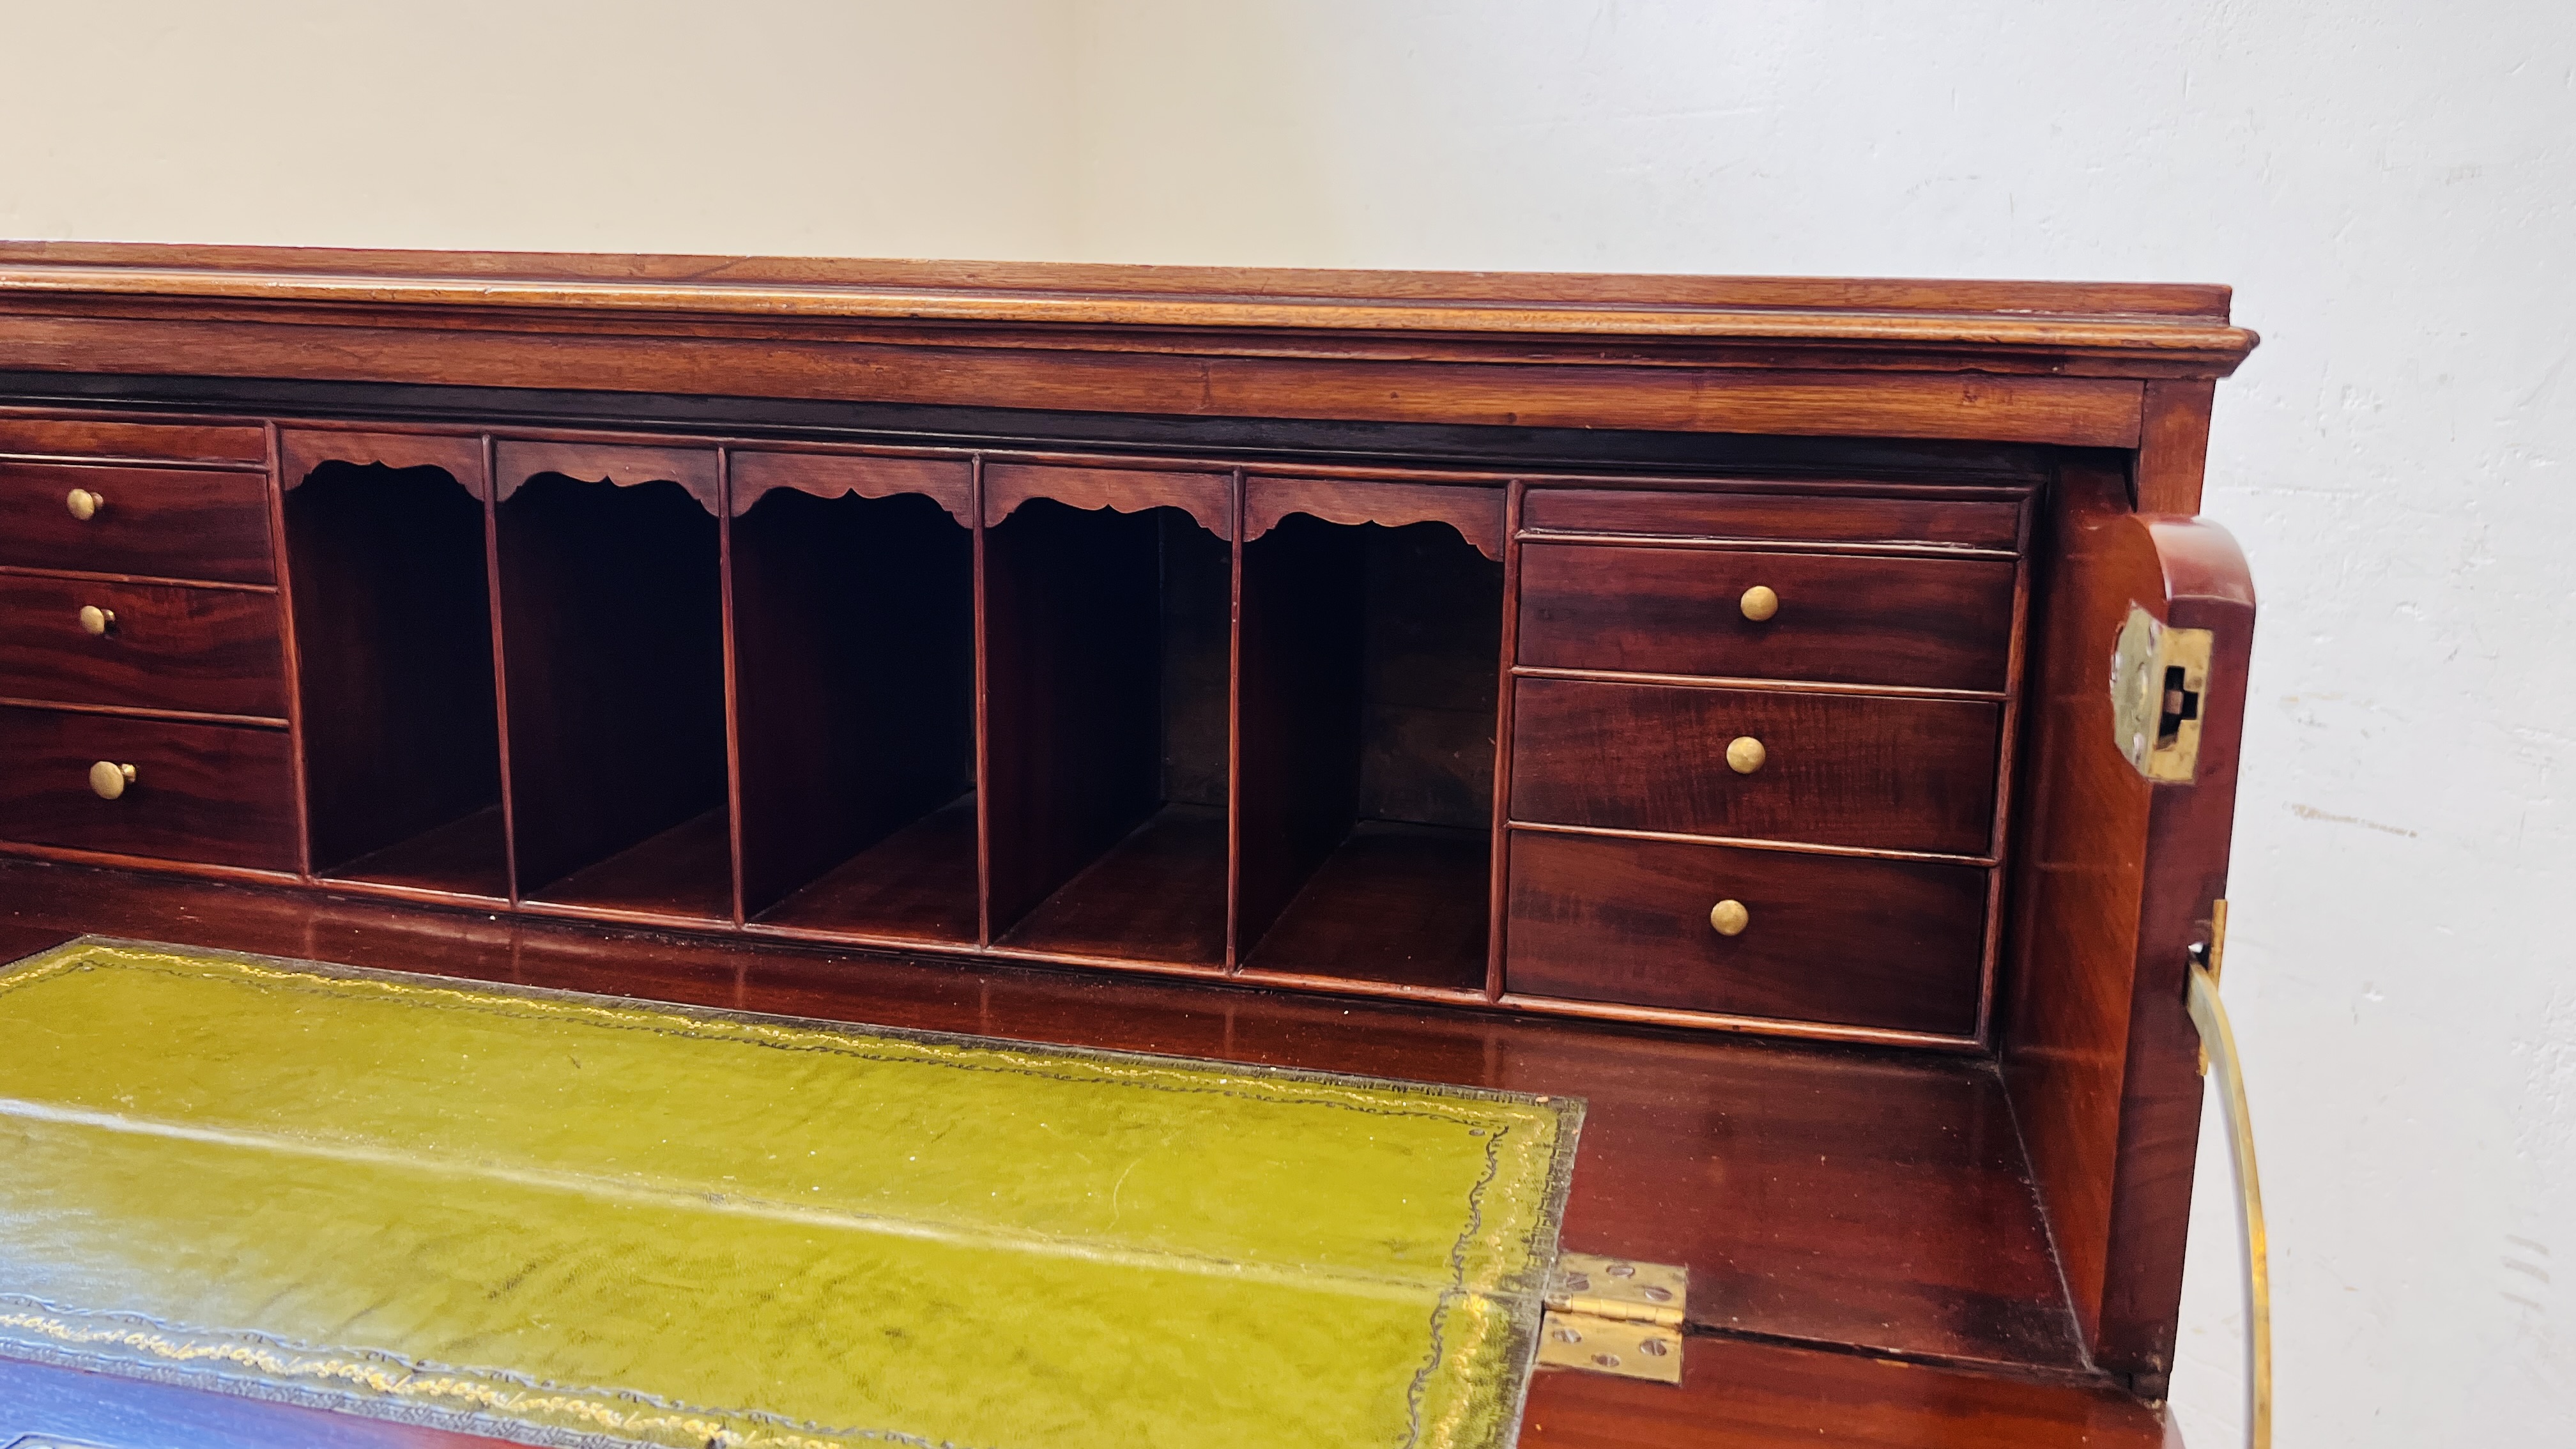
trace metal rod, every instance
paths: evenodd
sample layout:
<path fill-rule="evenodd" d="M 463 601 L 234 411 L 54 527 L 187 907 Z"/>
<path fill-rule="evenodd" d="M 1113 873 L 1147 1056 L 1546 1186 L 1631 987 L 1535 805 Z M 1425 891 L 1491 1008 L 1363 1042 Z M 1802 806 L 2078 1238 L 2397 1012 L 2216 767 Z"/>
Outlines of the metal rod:
<path fill-rule="evenodd" d="M 2253 1449 L 2271 1449 L 2272 1369 L 2268 1243 L 2249 1109 L 2232 1029 L 2219 995 L 2216 973 L 2207 966 L 2195 964 L 2189 972 L 2188 1009 L 2201 1037 L 2208 1063 L 2216 1072 L 2232 1154 L 2240 1229 L 2245 1255 L 2245 1301 L 2247 1320 L 2247 1394 L 2248 1440 Z"/>

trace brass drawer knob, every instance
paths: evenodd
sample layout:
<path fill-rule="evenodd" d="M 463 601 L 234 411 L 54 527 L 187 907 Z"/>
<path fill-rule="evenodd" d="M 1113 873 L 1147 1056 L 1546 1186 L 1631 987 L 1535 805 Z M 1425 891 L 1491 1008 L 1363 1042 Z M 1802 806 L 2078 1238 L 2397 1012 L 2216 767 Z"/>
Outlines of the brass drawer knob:
<path fill-rule="evenodd" d="M 1752 622 L 1764 622 L 1774 617 L 1778 611 L 1780 602 L 1777 593 L 1771 587 L 1756 584 L 1744 591 L 1739 602 L 1743 617 Z"/>
<path fill-rule="evenodd" d="M 1749 775 L 1761 769 L 1767 760 L 1767 749 L 1760 740 L 1750 736 L 1742 736 L 1732 740 L 1726 748 L 1725 756 L 1729 766 L 1737 773 Z"/>
<path fill-rule="evenodd" d="M 102 495 L 87 489 L 73 488 L 66 496 L 66 505 L 71 515 L 77 520 L 89 521 L 104 507 L 105 501 Z"/>
<path fill-rule="evenodd" d="M 114 611 L 91 605 L 84 605 L 78 612 L 79 625 L 90 636 L 104 636 L 114 628 L 117 619 Z"/>
<path fill-rule="evenodd" d="M 88 774 L 89 784 L 93 792 L 102 799 L 113 800 L 120 798 L 129 786 L 136 782 L 137 774 L 135 765 L 100 760 L 91 766 Z"/>
<path fill-rule="evenodd" d="M 1749 926 L 1749 911 L 1742 902 L 1724 898 L 1710 909 L 1709 918 L 1712 928 L 1721 936 L 1732 937 L 1743 932 Z"/>

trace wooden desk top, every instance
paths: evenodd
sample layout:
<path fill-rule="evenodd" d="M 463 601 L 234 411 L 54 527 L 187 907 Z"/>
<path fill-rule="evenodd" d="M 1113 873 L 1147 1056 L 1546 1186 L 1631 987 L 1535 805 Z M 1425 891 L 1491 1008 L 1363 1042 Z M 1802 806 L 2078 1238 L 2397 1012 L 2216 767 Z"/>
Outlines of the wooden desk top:
<path fill-rule="evenodd" d="M 2164 1419 L 2085 1365 L 1994 1067 L 1972 1059 L 1674 1034 L 1252 992 L 1171 980 L 1102 978 L 688 940 L 24 861 L 0 862 L 0 958 L 15 959 L 84 931 L 737 1009 L 1582 1095 L 1590 1107 L 1564 1233 L 1568 1247 L 1687 1264 L 1694 1279 L 1692 1344 L 1682 1389 L 1554 1372 L 1536 1379 L 1522 1441 L 1529 1446 L 1965 1446 L 2160 1446 Z M 114 1449 L 232 1442 L 450 1447 L 487 1442 L 0 1360 L 0 1436 L 143 1425 Z"/>

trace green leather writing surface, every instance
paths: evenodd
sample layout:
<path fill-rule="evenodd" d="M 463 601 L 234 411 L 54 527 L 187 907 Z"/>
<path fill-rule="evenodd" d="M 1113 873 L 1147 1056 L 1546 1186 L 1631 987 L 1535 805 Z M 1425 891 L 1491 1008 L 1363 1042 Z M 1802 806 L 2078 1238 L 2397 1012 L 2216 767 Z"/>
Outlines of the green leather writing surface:
<path fill-rule="evenodd" d="M 856 1028 L 113 942 L 79 941 L 0 972 L 0 1350 L 551 1443 L 778 1446 L 939 1445 L 994 1449 L 1503 1444 L 1515 1425 L 1581 1108 L 1560 1100 Z"/>

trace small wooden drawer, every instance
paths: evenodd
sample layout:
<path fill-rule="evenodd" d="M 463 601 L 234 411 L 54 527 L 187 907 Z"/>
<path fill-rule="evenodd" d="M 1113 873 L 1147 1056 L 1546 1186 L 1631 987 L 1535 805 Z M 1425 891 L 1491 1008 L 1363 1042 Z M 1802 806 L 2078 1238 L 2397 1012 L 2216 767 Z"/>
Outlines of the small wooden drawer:
<path fill-rule="evenodd" d="M 1990 851 L 2001 707 L 1991 702 L 1527 678 L 1516 683 L 1511 819 L 1538 823 L 1784 841 L 1982 857 Z M 1729 765 L 1729 745 L 1740 738 L 1760 742 L 1762 760 L 1749 774 Z"/>
<path fill-rule="evenodd" d="M 7 707 L 0 718 L 0 839 L 113 853 L 282 870 L 294 869 L 296 836 L 289 741 L 285 730 L 181 723 L 105 715 Z M 93 789 L 92 772 L 99 763 L 134 767 L 133 780 L 116 799 L 103 798 Z"/>
<path fill-rule="evenodd" d="M 1518 658 L 1528 666 L 2002 692 L 2006 685 L 2016 570 L 2010 561 L 1882 557 L 1716 549 L 1530 543 L 1523 548 Z"/>
<path fill-rule="evenodd" d="M 1510 844 L 1506 982 L 1513 994 L 1958 1036 L 1973 1035 L 1981 987 L 1988 874 L 1982 868 L 1620 838 L 1517 831 Z M 1744 909 L 1742 929 L 1729 937 L 1712 926 L 1712 908 L 1732 900 Z"/>
<path fill-rule="evenodd" d="M 1524 532 L 1871 545 L 1905 545 L 2012 552 L 2018 548 L 2022 503 L 2010 498 L 1944 498 L 1544 487 L 1531 489 L 1524 500 Z"/>
<path fill-rule="evenodd" d="M 266 583 L 273 580 L 266 477 L 258 473 L 40 463 L 0 462 L 0 515 L 8 524 L 0 533 L 0 563 L 29 567 L 171 578 Z M 81 510 L 72 506 L 75 491 L 87 496 Z"/>
<path fill-rule="evenodd" d="M 262 591 L 116 583 L 27 575 L 0 575 L 0 696 L 70 703 L 283 719 L 287 710 L 277 596 Z"/>
<path fill-rule="evenodd" d="M 217 463 L 264 463 L 267 458 L 267 439 L 261 427 L 237 424 L 143 423 L 115 419 L 50 418 L 7 414 L 0 417 L 0 453 Z"/>

